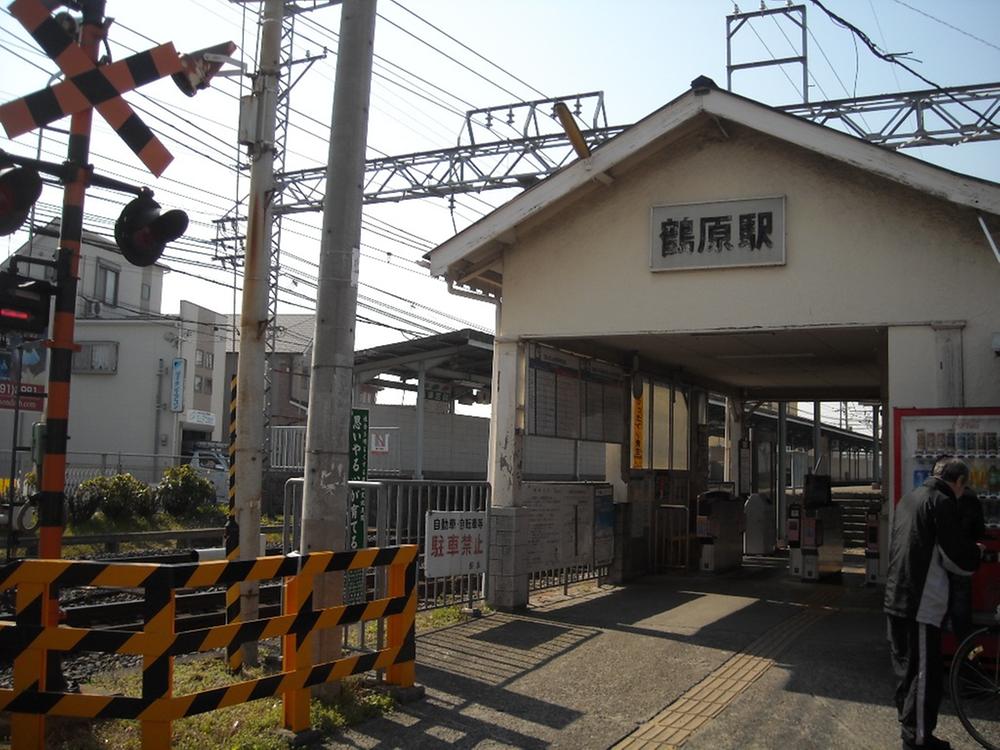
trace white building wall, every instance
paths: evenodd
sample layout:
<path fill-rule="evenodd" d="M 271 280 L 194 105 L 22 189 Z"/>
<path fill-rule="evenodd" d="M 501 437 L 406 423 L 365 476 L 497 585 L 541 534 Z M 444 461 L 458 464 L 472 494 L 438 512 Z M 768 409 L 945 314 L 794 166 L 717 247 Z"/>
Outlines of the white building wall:
<path fill-rule="evenodd" d="M 728 140 L 716 133 L 676 143 L 606 187 L 602 187 L 532 230 L 525 231 L 503 256 L 504 300 L 501 335 L 570 335 L 823 325 L 892 325 L 965 319 L 965 348 L 979 357 L 967 363 L 970 405 L 998 401 L 998 364 L 982 356 L 989 348 L 988 334 L 1000 329 L 1000 306 L 995 304 L 995 291 L 1000 285 L 1000 269 L 978 225 L 974 212 L 727 123 Z M 651 205 L 774 196 L 786 195 L 787 261 L 785 266 L 652 273 L 649 269 Z"/>
<path fill-rule="evenodd" d="M 488 455 L 489 420 L 484 418 L 427 411 L 424 417 L 425 430 L 424 445 L 424 472 L 437 475 L 485 477 Z M 370 431 L 374 433 L 380 428 L 399 428 L 389 430 L 390 454 L 370 454 L 369 471 L 399 472 L 406 476 L 412 475 L 416 465 L 416 411 L 414 406 L 377 404 L 368 406 Z"/>
<path fill-rule="evenodd" d="M 98 321 L 79 321 L 76 338 L 78 343 L 118 341 L 118 370 L 111 374 L 93 374 L 73 372 L 71 382 L 69 441 L 68 453 L 77 452 L 173 453 L 174 443 L 160 446 L 155 427 L 157 372 L 163 360 L 167 371 L 162 377 L 162 398 L 166 399 L 169 379 L 169 365 L 175 349 L 170 337 L 176 336 L 176 328 L 169 322 L 154 322 Z M 161 413 L 165 427 L 170 415 L 167 410 Z"/>
<path fill-rule="evenodd" d="M 975 212 L 726 122 L 727 138 L 717 130 L 705 130 L 656 154 L 609 185 L 598 188 L 541 224 L 523 231 L 503 255 L 503 305 L 499 336 L 515 338 L 822 326 L 878 326 L 888 328 L 887 418 L 896 406 L 994 406 L 1000 404 L 1000 359 L 991 350 L 991 336 L 1000 331 L 1000 306 L 996 302 L 1000 269 L 978 224 Z M 650 271 L 650 206 L 786 195 L 786 265 L 654 273 Z"/>

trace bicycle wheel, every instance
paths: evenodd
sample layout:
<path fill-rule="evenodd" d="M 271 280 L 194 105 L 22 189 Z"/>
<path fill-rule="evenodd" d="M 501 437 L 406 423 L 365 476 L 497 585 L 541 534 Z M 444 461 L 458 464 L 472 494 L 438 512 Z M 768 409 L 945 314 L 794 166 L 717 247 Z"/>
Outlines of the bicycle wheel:
<path fill-rule="evenodd" d="M 988 750 L 1000 750 L 1000 627 L 982 628 L 969 635 L 960 645 L 953 658 L 950 673 L 950 684 L 951 694 L 959 719 L 971 737 Z"/>

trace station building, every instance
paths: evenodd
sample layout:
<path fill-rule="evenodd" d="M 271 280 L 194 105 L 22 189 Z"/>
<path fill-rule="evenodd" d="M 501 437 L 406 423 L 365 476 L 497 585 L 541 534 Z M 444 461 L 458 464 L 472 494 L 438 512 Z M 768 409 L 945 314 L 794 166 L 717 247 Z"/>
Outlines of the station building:
<path fill-rule="evenodd" d="M 1000 185 L 940 168 L 718 89 L 708 78 L 698 78 L 686 92 L 597 149 L 531 188 L 428 253 L 432 274 L 446 278 L 452 288 L 493 302 L 497 310 L 488 475 L 492 490 L 490 598 L 500 607 L 527 603 L 527 575 L 540 565 L 603 557 L 621 578 L 649 570 L 649 549 L 659 505 L 665 501 L 691 508 L 706 479 L 708 393 L 726 395 L 728 446 L 725 471 L 738 492 L 747 490 L 749 456 L 739 450 L 749 405 L 761 402 L 853 400 L 877 404 L 886 418 L 882 462 L 889 467 L 898 440 L 891 416 L 901 408 L 982 408 L 1000 406 L 1000 256 L 996 248 L 1000 216 Z M 585 548 L 603 520 L 580 519 L 584 484 L 532 482 L 524 476 L 541 448 L 569 440 L 604 458 L 605 476 L 614 493 L 613 550 Z M 910 487 L 887 470 L 886 497 L 896 498 Z M 883 527 L 894 504 L 885 502 Z"/>

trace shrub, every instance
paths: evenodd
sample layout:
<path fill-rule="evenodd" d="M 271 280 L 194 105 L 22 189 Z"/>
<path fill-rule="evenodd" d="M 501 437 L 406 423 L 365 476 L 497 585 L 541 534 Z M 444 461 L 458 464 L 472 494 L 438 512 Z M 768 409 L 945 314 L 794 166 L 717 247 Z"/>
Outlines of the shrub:
<path fill-rule="evenodd" d="M 78 523 L 87 519 L 98 509 L 110 520 L 118 522 L 131 517 L 151 518 L 156 512 L 156 498 L 151 488 L 130 474 L 126 473 L 108 477 L 97 477 L 86 480 L 77 487 L 69 506 L 71 517 Z"/>
<path fill-rule="evenodd" d="M 83 524 L 92 518 L 100 508 L 101 501 L 104 494 L 102 488 L 93 484 L 87 485 L 94 480 L 87 480 L 71 492 L 67 491 L 66 496 L 67 515 L 71 524 L 78 525 Z"/>
<path fill-rule="evenodd" d="M 202 477 L 189 465 L 181 465 L 167 468 L 156 490 L 158 502 L 165 512 L 176 517 L 194 516 L 202 507 L 214 505 L 215 497 L 215 486 L 208 480 Z"/>

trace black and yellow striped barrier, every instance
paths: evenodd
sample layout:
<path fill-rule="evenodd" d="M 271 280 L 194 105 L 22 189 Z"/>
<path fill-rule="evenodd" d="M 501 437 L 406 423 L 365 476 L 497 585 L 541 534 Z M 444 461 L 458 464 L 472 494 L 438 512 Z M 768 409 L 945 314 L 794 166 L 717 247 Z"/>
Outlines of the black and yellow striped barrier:
<path fill-rule="evenodd" d="M 170 565 L 39 560 L 19 561 L 0 567 L 0 590 L 17 588 L 15 620 L 0 622 L 0 650 L 14 659 L 14 689 L 0 691 L 0 711 L 12 711 L 12 745 L 19 750 L 43 750 L 45 715 L 91 718 L 140 719 L 144 750 L 169 749 L 173 720 L 261 698 L 282 695 L 285 703 L 285 727 L 297 732 L 309 727 L 308 688 L 377 669 L 385 670 L 389 683 L 410 687 L 415 679 L 416 545 L 385 548 L 370 548 L 348 553 L 321 552 L 303 556 L 273 556 L 244 561 L 223 561 Z M 174 590 L 277 578 L 285 578 L 286 591 L 283 615 L 176 633 L 174 629 Z M 144 588 L 146 601 L 143 631 L 138 632 L 45 626 L 42 614 L 44 587 L 87 586 Z M 283 672 L 179 697 L 172 694 L 173 659 L 177 655 L 238 647 L 247 642 L 282 637 L 285 642 Z M 51 692 L 38 689 L 47 652 L 91 651 L 143 655 L 142 696 L 131 697 Z M 371 568 L 389 567 L 388 596 L 363 603 L 313 610 L 311 593 L 315 574 Z M 312 665 L 309 643 L 315 631 L 385 617 L 388 635 L 385 649 Z"/>
<path fill-rule="evenodd" d="M 228 477 L 228 516 L 224 536 L 227 561 L 240 559 L 239 540 L 239 527 L 236 518 L 236 437 L 237 377 L 235 373 L 231 378 L 230 391 L 229 435 L 228 454 L 229 458 Z M 226 623 L 233 623 L 239 621 L 240 609 L 240 585 L 236 584 L 227 588 L 225 597 L 226 609 Z M 227 647 L 227 663 L 230 671 L 234 673 L 241 670 L 243 663 L 243 651 L 238 645 Z"/>

